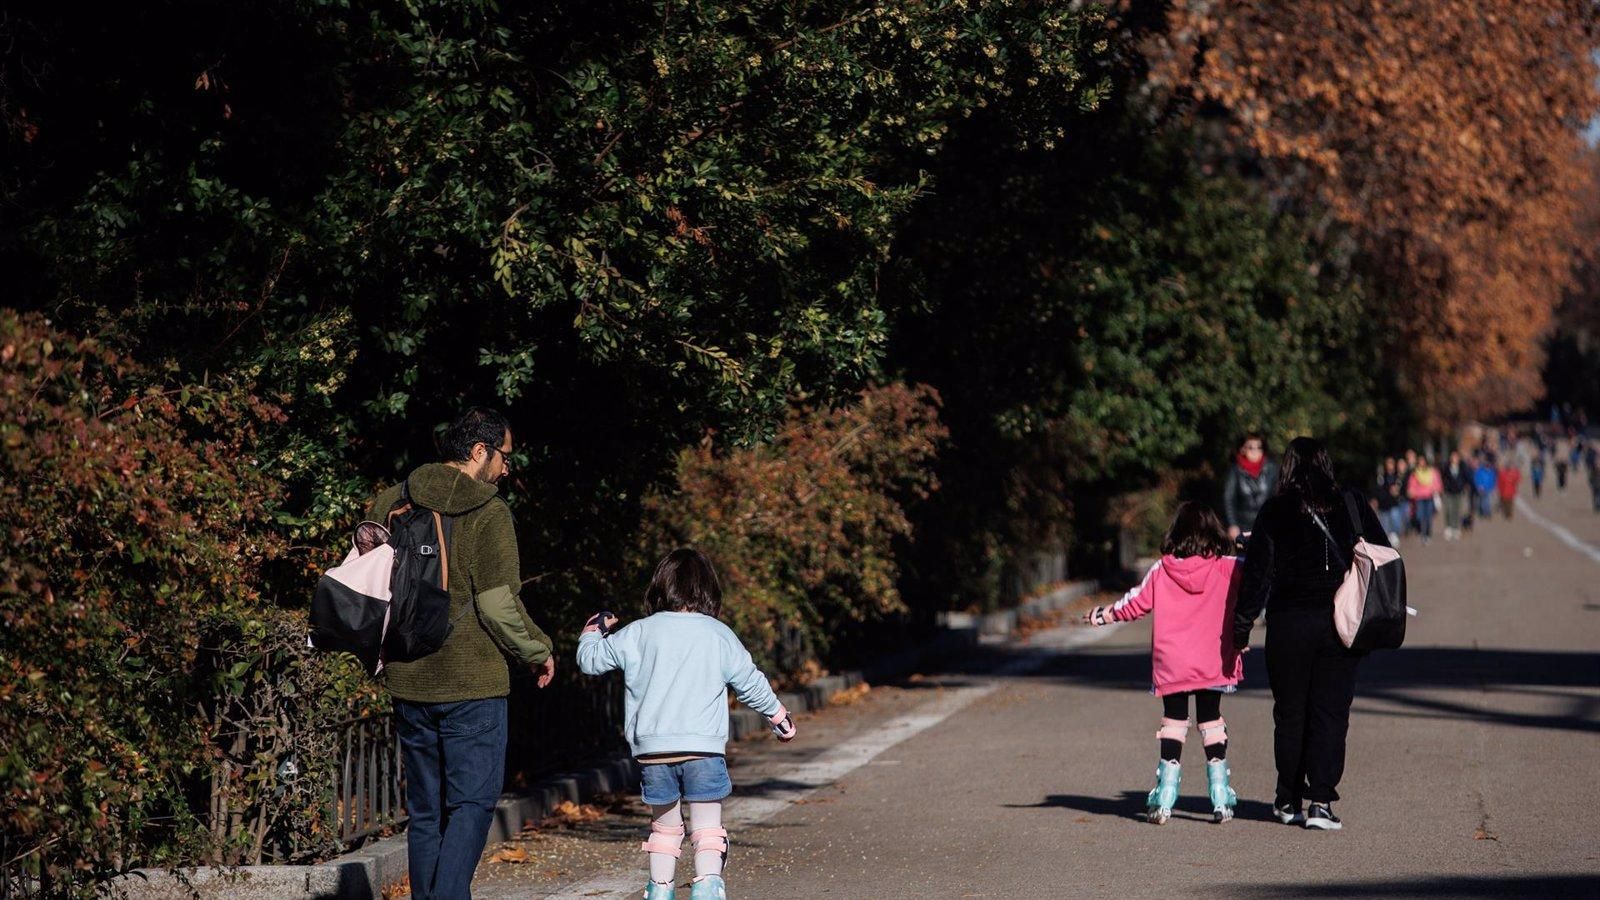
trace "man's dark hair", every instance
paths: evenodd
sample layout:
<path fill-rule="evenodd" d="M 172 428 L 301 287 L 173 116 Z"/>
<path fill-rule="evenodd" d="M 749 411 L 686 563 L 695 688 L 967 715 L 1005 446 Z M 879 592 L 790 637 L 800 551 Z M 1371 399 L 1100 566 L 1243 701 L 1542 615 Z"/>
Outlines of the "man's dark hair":
<path fill-rule="evenodd" d="M 473 446 L 481 442 L 491 448 L 498 448 L 509 431 L 509 424 L 504 415 L 495 409 L 484 407 L 473 407 L 466 411 L 439 435 L 438 442 L 441 456 L 444 462 L 464 462 L 470 460 Z"/>
<path fill-rule="evenodd" d="M 1192 501 L 1187 501 L 1180 504 L 1173 522 L 1161 546 L 1161 554 L 1180 558 L 1196 556 L 1216 559 L 1234 553 L 1234 542 L 1230 540 L 1218 517 L 1208 506 Z"/>
<path fill-rule="evenodd" d="M 715 617 L 719 615 L 721 603 L 721 587 L 714 568 L 708 557 L 700 551 L 689 548 L 680 548 L 669 553 L 658 563 L 644 598 L 647 609 L 652 613 L 664 611 L 693 612 Z"/>

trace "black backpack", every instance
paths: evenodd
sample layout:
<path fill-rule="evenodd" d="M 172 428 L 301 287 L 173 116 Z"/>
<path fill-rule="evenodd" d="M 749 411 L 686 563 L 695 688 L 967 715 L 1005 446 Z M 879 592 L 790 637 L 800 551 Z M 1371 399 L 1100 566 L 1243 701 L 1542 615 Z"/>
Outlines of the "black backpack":
<path fill-rule="evenodd" d="M 383 659 L 389 662 L 405 662 L 420 659 L 440 649 L 454 628 L 450 619 L 449 568 L 449 549 L 453 528 L 453 518 L 418 505 L 410 497 L 408 484 L 403 482 L 400 498 L 387 515 L 391 544 L 395 551 L 395 561 L 391 587 L 390 621 L 383 640 Z"/>
<path fill-rule="evenodd" d="M 387 581 L 388 601 L 353 588 L 339 571 L 349 566 L 357 553 L 319 579 L 312 601 L 310 641 L 317 650 L 354 653 L 372 675 L 380 671 L 385 663 L 418 660 L 440 649 L 454 628 L 450 618 L 449 553 L 454 519 L 413 502 L 407 483 L 402 483 L 400 496 L 382 523 L 388 530 L 386 546 L 394 556 Z"/>
<path fill-rule="evenodd" d="M 1333 616 L 1335 629 L 1342 643 L 1349 649 L 1363 652 L 1381 649 L 1397 649 L 1404 643 L 1408 616 L 1416 613 L 1407 603 L 1407 583 L 1404 562 L 1397 549 L 1366 543 L 1357 499 L 1353 492 L 1342 491 L 1346 508 L 1356 539 L 1349 561 L 1322 517 L 1313 511 L 1312 516 L 1346 574 L 1333 599 Z"/>

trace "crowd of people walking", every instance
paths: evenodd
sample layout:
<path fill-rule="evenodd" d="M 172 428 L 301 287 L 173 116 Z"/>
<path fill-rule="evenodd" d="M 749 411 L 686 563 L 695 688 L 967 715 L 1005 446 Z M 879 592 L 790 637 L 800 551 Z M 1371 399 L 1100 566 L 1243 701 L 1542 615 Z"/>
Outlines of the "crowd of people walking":
<path fill-rule="evenodd" d="M 1437 519 L 1443 514 L 1442 537 L 1448 541 L 1459 540 L 1478 523 L 1498 515 L 1512 519 L 1525 477 L 1535 499 L 1542 495 L 1548 472 L 1555 470 L 1557 491 L 1566 491 L 1578 471 L 1585 475 L 1596 512 L 1600 509 L 1600 442 L 1574 427 L 1537 427 L 1526 435 L 1511 427 L 1486 432 L 1478 443 L 1466 450 L 1450 450 L 1443 465 L 1436 465 L 1434 454 L 1410 449 L 1401 454 L 1386 457 L 1377 468 L 1371 497 L 1391 544 L 1398 544 L 1403 536 L 1416 535 L 1424 545 L 1431 543 Z"/>

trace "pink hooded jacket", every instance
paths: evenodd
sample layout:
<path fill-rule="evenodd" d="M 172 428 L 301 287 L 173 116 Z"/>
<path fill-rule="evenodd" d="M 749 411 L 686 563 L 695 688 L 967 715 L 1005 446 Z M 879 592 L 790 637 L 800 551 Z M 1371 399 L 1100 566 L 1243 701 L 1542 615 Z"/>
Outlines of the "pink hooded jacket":
<path fill-rule="evenodd" d="M 1107 617 L 1118 622 L 1135 621 L 1154 610 L 1152 645 L 1152 683 L 1157 696 L 1196 690 L 1233 687 L 1243 678 L 1242 658 L 1232 645 L 1231 626 L 1242 560 L 1237 557 L 1206 558 L 1164 556 L 1150 569 L 1143 581 L 1107 610 Z"/>

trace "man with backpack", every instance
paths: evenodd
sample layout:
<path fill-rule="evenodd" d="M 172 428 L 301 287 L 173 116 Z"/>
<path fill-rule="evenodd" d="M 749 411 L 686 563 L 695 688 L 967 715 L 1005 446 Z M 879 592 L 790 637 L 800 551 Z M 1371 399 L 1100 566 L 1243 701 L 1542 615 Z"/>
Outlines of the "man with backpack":
<path fill-rule="evenodd" d="M 424 556 L 437 552 L 449 598 L 449 628 L 440 648 L 415 660 L 388 662 L 384 669 L 386 686 L 393 699 L 406 781 L 409 875 L 413 898 L 466 898 L 503 785 L 507 736 L 508 661 L 539 670 L 538 687 L 547 686 L 554 674 L 551 639 L 532 621 L 519 598 L 521 575 L 513 518 L 495 484 L 507 473 L 513 438 L 505 417 L 492 409 L 474 408 L 465 413 L 440 436 L 441 462 L 419 466 L 401 483 L 381 493 L 367 509 L 367 519 L 383 523 L 395 512 L 419 508 L 434 514 L 442 539 L 438 550 L 421 546 Z"/>

